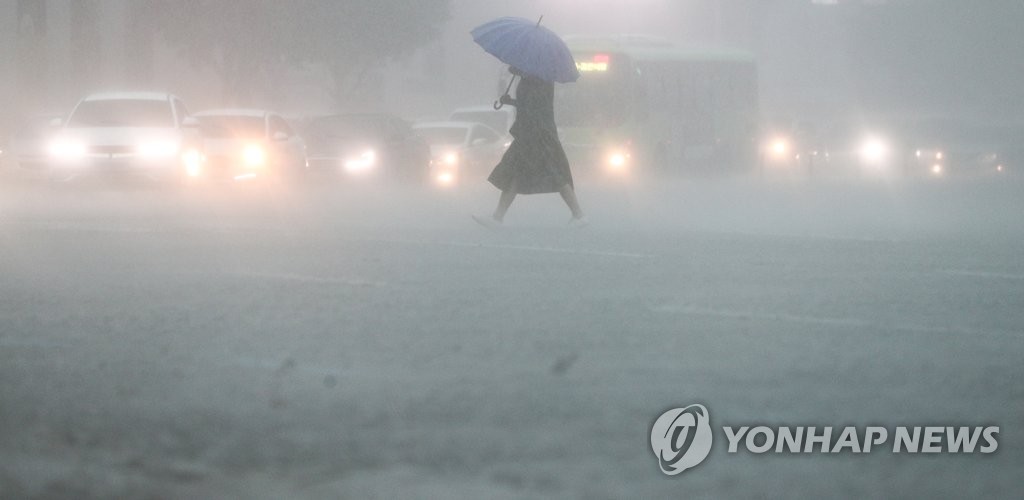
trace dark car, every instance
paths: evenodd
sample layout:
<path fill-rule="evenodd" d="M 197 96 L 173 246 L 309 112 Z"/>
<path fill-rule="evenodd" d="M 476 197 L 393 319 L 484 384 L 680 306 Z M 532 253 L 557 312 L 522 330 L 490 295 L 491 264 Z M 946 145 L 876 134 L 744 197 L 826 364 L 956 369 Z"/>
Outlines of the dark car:
<path fill-rule="evenodd" d="M 827 165 L 826 153 L 827 149 L 820 131 L 814 123 L 801 120 L 792 121 L 776 120 L 764 125 L 758 158 L 760 169 L 764 175 L 775 176 L 793 176 L 819 175 L 818 170 Z"/>
<path fill-rule="evenodd" d="M 1005 175 L 1011 171 L 1014 145 L 1019 142 L 1020 131 L 1015 124 L 947 118 L 935 118 L 928 120 L 909 121 L 899 123 L 906 147 L 904 152 L 904 175 L 913 177 L 950 178 L 970 178 Z"/>
<path fill-rule="evenodd" d="M 311 173 L 339 173 L 347 176 L 422 181 L 427 180 L 430 164 L 430 149 L 424 141 L 414 134 L 410 124 L 403 119 L 387 113 L 359 113 L 355 114 L 339 114 L 314 117 L 307 120 L 302 129 L 307 148 L 308 165 Z"/>

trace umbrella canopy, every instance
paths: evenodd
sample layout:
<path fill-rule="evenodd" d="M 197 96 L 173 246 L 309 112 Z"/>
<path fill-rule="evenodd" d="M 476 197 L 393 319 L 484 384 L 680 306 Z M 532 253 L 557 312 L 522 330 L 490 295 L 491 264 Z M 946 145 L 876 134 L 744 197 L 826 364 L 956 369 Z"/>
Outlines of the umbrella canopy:
<path fill-rule="evenodd" d="M 549 82 L 565 83 L 574 82 L 580 77 L 572 55 L 565 43 L 557 34 L 536 22 L 523 18 L 503 17 L 474 28 L 471 33 L 475 42 L 485 50 L 503 62 L 519 69 L 525 73 Z"/>

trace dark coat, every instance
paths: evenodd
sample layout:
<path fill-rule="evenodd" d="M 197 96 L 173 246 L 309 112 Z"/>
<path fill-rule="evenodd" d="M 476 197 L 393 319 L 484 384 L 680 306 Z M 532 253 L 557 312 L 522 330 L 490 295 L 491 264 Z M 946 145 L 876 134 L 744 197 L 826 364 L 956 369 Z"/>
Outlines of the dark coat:
<path fill-rule="evenodd" d="M 510 130 L 514 140 L 488 179 L 498 189 L 506 191 L 514 187 L 517 194 L 558 193 L 565 185 L 573 186 L 573 181 L 568 160 L 558 137 L 554 116 L 554 85 L 534 77 L 524 76 L 517 87 L 516 96 L 512 103 L 517 109 L 516 118 Z"/>

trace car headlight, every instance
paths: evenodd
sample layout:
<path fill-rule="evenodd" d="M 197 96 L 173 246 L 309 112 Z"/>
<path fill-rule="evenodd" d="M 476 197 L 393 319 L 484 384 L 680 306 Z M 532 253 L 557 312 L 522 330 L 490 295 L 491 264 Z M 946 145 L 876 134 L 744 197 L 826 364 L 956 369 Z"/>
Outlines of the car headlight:
<path fill-rule="evenodd" d="M 456 152 L 449 152 L 442 154 L 439 158 L 439 163 L 444 166 L 449 167 L 454 167 L 458 165 L 460 161 L 460 155 Z"/>
<path fill-rule="evenodd" d="M 256 144 L 251 144 L 244 147 L 242 153 L 242 159 L 245 166 L 252 167 L 261 167 L 266 164 L 267 156 L 264 148 Z"/>
<path fill-rule="evenodd" d="M 137 145 L 137 151 L 141 156 L 148 157 L 166 157 L 176 155 L 179 151 L 180 147 L 177 142 L 169 140 L 154 140 L 143 142 Z"/>
<path fill-rule="evenodd" d="M 184 166 L 186 174 L 190 177 L 198 177 L 202 171 L 202 166 L 204 159 L 203 155 L 195 149 L 187 149 L 182 155 L 182 162 Z"/>
<path fill-rule="evenodd" d="M 437 183 L 442 186 L 450 186 L 454 184 L 456 179 L 455 172 L 448 170 L 440 172 L 434 177 Z"/>
<path fill-rule="evenodd" d="M 55 138 L 48 146 L 48 151 L 50 155 L 59 158 L 77 158 L 85 155 L 86 151 L 86 146 L 84 142 L 66 138 Z"/>
<path fill-rule="evenodd" d="M 862 143 L 859 151 L 861 160 L 868 165 L 877 166 L 881 164 L 887 160 L 890 152 L 889 145 L 882 139 L 875 137 L 869 137 Z"/>
<path fill-rule="evenodd" d="M 373 150 L 367 150 L 356 157 L 348 159 L 343 163 L 346 170 L 352 173 L 356 173 L 366 171 L 371 169 L 377 164 L 377 153 Z"/>

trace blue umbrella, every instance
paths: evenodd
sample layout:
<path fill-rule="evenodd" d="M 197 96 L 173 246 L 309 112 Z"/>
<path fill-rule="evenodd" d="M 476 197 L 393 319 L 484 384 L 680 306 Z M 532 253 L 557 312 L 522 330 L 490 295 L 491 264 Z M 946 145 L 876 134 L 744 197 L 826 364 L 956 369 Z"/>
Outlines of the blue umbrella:
<path fill-rule="evenodd" d="M 536 22 L 521 18 L 511 17 L 503 17 L 474 28 L 471 33 L 475 42 L 486 51 L 505 63 L 515 67 L 525 73 L 552 83 L 566 83 L 575 82 L 580 76 L 572 55 L 565 43 L 557 34 Z"/>

